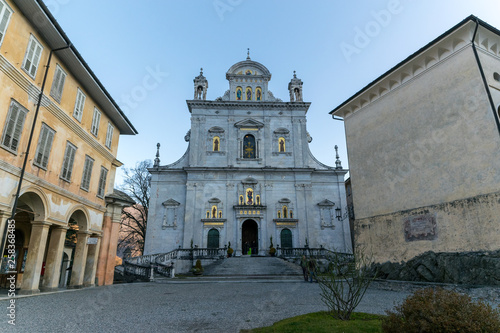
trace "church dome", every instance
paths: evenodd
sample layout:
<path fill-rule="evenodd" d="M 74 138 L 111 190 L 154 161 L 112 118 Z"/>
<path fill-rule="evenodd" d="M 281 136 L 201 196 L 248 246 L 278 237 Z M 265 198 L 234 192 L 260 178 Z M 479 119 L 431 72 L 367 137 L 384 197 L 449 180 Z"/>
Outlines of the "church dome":
<path fill-rule="evenodd" d="M 238 101 L 257 101 L 275 101 L 275 99 L 271 92 L 268 91 L 268 83 L 271 78 L 271 74 L 265 66 L 258 62 L 251 60 L 250 56 L 248 51 L 246 60 L 237 63 L 231 66 L 226 73 L 226 78 L 229 82 L 230 88 L 225 95 L 227 99 L 225 100 Z"/>
<path fill-rule="evenodd" d="M 271 74 L 267 68 L 260 63 L 252 60 L 248 57 L 247 60 L 239 62 L 230 67 L 226 74 L 226 78 L 229 80 L 231 77 L 238 76 L 245 76 L 250 77 L 254 76 L 265 77 L 270 81 Z"/>

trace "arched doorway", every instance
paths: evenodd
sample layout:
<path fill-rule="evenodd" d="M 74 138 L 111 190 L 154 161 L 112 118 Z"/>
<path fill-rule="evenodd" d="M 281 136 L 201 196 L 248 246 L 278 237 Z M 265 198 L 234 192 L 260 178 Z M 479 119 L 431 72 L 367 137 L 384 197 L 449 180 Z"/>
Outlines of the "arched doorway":
<path fill-rule="evenodd" d="M 293 247 L 292 240 L 292 232 L 288 229 L 286 228 L 282 230 L 280 235 L 281 241 L 281 247 L 284 248 L 291 248 Z"/>
<path fill-rule="evenodd" d="M 211 249 L 218 248 L 219 248 L 219 231 L 216 229 L 210 229 L 208 233 L 207 248 Z"/>
<path fill-rule="evenodd" d="M 242 226 L 242 254 L 244 255 L 248 254 L 257 255 L 258 253 L 258 226 L 256 222 L 252 220 L 246 220 Z"/>

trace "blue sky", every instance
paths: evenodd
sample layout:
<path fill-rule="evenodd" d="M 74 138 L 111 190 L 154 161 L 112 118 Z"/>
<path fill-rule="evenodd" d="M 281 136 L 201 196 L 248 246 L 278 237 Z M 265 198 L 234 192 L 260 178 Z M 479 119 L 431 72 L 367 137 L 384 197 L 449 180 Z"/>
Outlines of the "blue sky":
<path fill-rule="evenodd" d="M 229 86 L 224 74 L 235 63 L 245 59 L 248 47 L 252 59 L 265 65 L 273 75 L 268 87 L 276 97 L 288 101 L 287 86 L 295 70 L 304 83 L 304 100 L 312 103 L 308 113 L 308 130 L 313 138 L 310 148 L 317 159 L 328 165 L 335 165 L 334 145 L 338 145 L 344 168 L 348 163 L 343 123 L 331 119 L 329 112 L 386 71 L 471 14 L 500 29 L 500 2 L 483 0 L 470 1 L 404 0 L 376 1 L 284 0 L 145 0 L 141 1 L 121 0 L 45 0 L 46 4 L 81 54 L 140 133 L 136 136 L 121 136 L 118 158 L 127 167 L 133 167 L 137 161 L 155 158 L 157 141 L 161 144 L 160 157 L 162 165 L 177 161 L 188 147 L 183 137 L 190 128 L 190 116 L 185 100 L 193 98 L 193 78 L 198 75 L 202 66 L 209 83 L 207 99 L 212 100 L 223 95 Z M 115 186 L 119 185 L 122 179 L 119 172 Z"/>

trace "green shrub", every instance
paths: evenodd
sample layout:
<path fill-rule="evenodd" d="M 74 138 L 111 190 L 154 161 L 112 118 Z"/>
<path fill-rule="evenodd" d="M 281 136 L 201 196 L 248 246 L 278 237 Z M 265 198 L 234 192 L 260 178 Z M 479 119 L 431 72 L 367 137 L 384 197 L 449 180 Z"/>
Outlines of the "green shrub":
<path fill-rule="evenodd" d="M 409 333 L 417 332 L 422 333 L 430 332 L 435 333 L 462 332 L 473 333 L 477 332 L 486 333 L 496 333 L 500 332 L 500 311 L 481 301 L 473 302 L 469 296 L 460 294 L 456 292 L 442 289 L 437 289 L 428 288 L 419 290 L 409 297 L 400 305 L 395 307 L 395 311 L 387 311 L 387 317 L 383 320 L 382 325 L 383 332 L 390 333 L 398 333 L 402 332 Z"/>
<path fill-rule="evenodd" d="M 192 268 L 192 272 L 197 275 L 202 274 L 202 273 L 204 270 L 201 263 L 201 260 L 198 259 L 195 264 L 196 265 Z"/>

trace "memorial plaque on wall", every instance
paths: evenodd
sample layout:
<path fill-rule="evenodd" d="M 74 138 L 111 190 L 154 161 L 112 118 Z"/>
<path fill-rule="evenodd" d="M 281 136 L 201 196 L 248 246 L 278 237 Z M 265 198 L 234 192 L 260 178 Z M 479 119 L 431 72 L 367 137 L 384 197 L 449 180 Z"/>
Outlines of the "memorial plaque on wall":
<path fill-rule="evenodd" d="M 437 234 L 436 229 L 437 229 L 436 218 L 436 214 L 427 214 L 423 215 L 410 216 L 404 219 L 404 232 L 406 241 L 432 240 L 437 238 Z"/>

